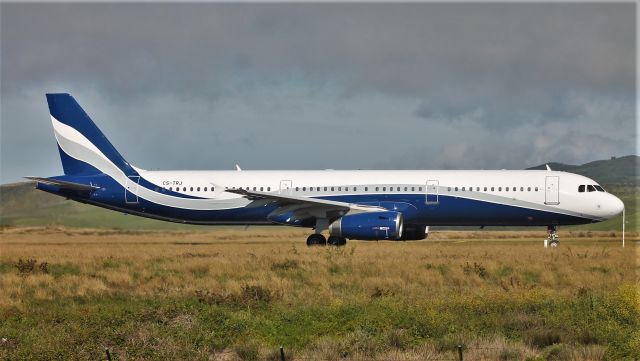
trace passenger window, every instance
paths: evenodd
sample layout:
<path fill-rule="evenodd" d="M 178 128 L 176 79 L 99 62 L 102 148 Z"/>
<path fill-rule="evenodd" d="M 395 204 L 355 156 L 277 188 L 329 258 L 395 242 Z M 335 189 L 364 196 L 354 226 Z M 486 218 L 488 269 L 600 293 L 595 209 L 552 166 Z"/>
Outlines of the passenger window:
<path fill-rule="evenodd" d="M 341 188 L 343 187 L 338 187 L 338 191 L 341 191 Z"/>
<path fill-rule="evenodd" d="M 447 190 L 449 193 L 451 191 L 451 187 L 448 187 Z"/>
<path fill-rule="evenodd" d="M 324 187 L 324 191 L 327 191 L 327 187 Z"/>
<path fill-rule="evenodd" d="M 578 192 L 585 192 L 585 185 L 579 185 L 578 190 Z"/>
<path fill-rule="evenodd" d="M 365 191 L 368 191 L 368 187 L 365 187 Z"/>
<path fill-rule="evenodd" d="M 502 191 L 502 187 L 498 187 L 498 191 Z"/>
<path fill-rule="evenodd" d="M 379 187 L 376 187 L 375 190 L 378 191 L 379 189 Z"/>
<path fill-rule="evenodd" d="M 183 192 L 186 192 L 186 187 L 183 187 Z"/>
<path fill-rule="evenodd" d="M 537 192 L 538 191 L 538 187 L 536 187 L 533 189 Z"/>
<path fill-rule="evenodd" d="M 476 187 L 476 191 L 480 191 L 480 187 Z"/>
<path fill-rule="evenodd" d="M 172 187 L 169 187 L 169 191 L 172 191 Z"/>
<path fill-rule="evenodd" d="M 491 187 L 491 188 L 492 193 L 495 189 L 495 187 Z"/>
<path fill-rule="evenodd" d="M 456 187 L 453 189 L 457 192 L 458 191 L 458 187 Z"/>
<path fill-rule="evenodd" d="M 414 192 L 415 191 L 415 187 L 411 187 L 411 191 Z"/>
<path fill-rule="evenodd" d="M 331 191 L 334 191 L 334 187 L 331 187 Z"/>
<path fill-rule="evenodd" d="M 268 186 L 267 191 L 270 191 L 270 187 L 269 188 Z"/>
<path fill-rule="evenodd" d="M 587 191 L 590 192 L 595 192 L 596 190 L 594 186 L 592 185 L 587 185 Z"/>
<path fill-rule="evenodd" d="M 397 187 L 397 191 L 400 191 L 402 189 L 399 187 Z"/>
<path fill-rule="evenodd" d="M 422 191 L 422 187 L 419 187 L 418 190 L 419 191 L 421 192 Z"/>
<path fill-rule="evenodd" d="M 303 187 L 302 190 L 305 191 L 306 191 L 306 187 Z"/>
<path fill-rule="evenodd" d="M 383 187 L 382 190 L 385 191 L 386 191 L 386 187 Z"/>
<path fill-rule="evenodd" d="M 197 187 L 197 191 L 199 192 L 200 191 L 200 187 Z"/>
<path fill-rule="evenodd" d="M 527 190 L 528 191 L 530 192 L 531 191 L 531 187 L 528 187 Z"/>
<path fill-rule="evenodd" d="M 295 187 L 295 191 L 299 191 L 299 187 Z"/>
<path fill-rule="evenodd" d="M 487 187 L 484 187 L 484 191 L 486 192 L 487 191 Z"/>
<path fill-rule="evenodd" d="M 521 192 L 524 191 L 524 187 L 520 187 L 520 190 Z"/>
<path fill-rule="evenodd" d="M 461 191 L 465 191 L 465 187 L 463 187 L 462 186 Z"/>
<path fill-rule="evenodd" d="M 216 187 L 211 187 L 211 191 L 214 192 L 215 188 Z"/>

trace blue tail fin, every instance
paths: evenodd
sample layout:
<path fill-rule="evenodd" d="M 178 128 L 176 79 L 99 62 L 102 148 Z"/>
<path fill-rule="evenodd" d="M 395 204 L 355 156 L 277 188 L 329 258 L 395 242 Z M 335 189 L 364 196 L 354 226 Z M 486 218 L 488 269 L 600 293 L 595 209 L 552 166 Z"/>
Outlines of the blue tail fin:
<path fill-rule="evenodd" d="M 137 175 L 136 171 L 118 152 L 71 95 L 64 93 L 60 94 L 46 94 L 49 109 L 65 175 L 88 175 L 113 172 L 117 168 L 127 175 Z"/>

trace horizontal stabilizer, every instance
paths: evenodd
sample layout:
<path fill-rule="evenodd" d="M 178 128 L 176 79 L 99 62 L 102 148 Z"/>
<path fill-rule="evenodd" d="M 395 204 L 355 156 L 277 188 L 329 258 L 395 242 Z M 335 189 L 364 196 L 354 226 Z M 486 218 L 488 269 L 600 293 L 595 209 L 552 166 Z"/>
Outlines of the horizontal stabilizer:
<path fill-rule="evenodd" d="M 59 180 L 41 177 L 35 177 L 29 176 L 24 178 L 48 185 L 55 186 L 64 189 L 83 191 L 89 191 L 101 188 L 97 186 L 78 183 Z"/>

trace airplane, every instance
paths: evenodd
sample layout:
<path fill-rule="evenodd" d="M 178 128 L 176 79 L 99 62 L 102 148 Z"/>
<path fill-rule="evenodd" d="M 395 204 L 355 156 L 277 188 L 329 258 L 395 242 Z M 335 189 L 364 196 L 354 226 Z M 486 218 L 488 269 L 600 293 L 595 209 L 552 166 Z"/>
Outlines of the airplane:
<path fill-rule="evenodd" d="M 419 240 L 427 238 L 430 226 L 547 226 L 548 243 L 554 248 L 560 244 L 556 229 L 560 225 L 588 224 L 615 217 L 623 211 L 624 205 L 620 199 L 604 190 L 596 181 L 583 176 L 565 172 L 546 170 L 414 170 L 392 171 L 385 170 L 247 171 L 238 166 L 232 171 L 151 171 L 136 167 L 124 159 L 71 95 L 64 93 L 46 94 L 55 137 L 65 175 L 50 177 L 24 177 L 36 182 L 37 189 L 83 203 L 138 216 L 179 223 L 206 225 L 284 225 L 314 229 L 306 242 L 308 246 L 343 246 L 348 240 Z"/>

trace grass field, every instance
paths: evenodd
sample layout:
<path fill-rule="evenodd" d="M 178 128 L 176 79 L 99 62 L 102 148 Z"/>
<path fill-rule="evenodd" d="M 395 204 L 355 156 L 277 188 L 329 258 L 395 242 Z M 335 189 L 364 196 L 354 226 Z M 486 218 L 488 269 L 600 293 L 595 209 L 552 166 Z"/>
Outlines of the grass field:
<path fill-rule="evenodd" d="M 627 248 L 621 249 L 619 232 L 560 231 L 561 248 L 542 248 L 543 232 L 439 232 L 419 242 L 351 242 L 344 248 L 306 248 L 304 230 L 277 227 L 186 232 L 155 232 L 54 228 L 4 228 L 0 234 L 0 359 L 105 359 L 104 347 L 108 347 L 116 360 L 149 359 L 243 360 L 276 359 L 279 344 L 293 360 L 457 360 L 456 344 L 464 344 L 465 360 L 637 360 L 640 353 L 639 252 L 637 231 L 627 234 Z"/>

